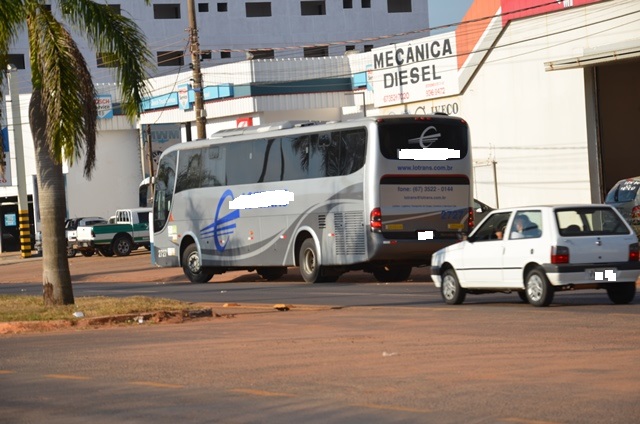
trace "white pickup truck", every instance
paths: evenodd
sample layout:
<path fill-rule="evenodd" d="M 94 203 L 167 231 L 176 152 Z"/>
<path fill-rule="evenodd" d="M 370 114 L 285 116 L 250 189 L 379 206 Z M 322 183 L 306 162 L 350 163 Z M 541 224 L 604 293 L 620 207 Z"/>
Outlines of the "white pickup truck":
<path fill-rule="evenodd" d="M 77 238 L 74 248 L 79 251 L 91 250 L 95 249 L 104 256 L 126 256 L 130 254 L 132 250 L 136 249 L 142 246 L 149 248 L 150 243 L 149 226 L 149 218 L 150 208 L 137 208 L 133 209 L 122 209 L 115 212 L 115 222 L 81 227 L 77 227 Z"/>

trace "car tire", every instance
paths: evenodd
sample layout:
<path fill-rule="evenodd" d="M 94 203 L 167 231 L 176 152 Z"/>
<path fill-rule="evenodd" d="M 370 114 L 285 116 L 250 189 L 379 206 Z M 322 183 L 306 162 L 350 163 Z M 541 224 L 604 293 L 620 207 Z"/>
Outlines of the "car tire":
<path fill-rule="evenodd" d="M 112 250 L 116 256 L 129 256 L 133 248 L 133 244 L 131 240 L 128 236 L 118 236 L 113 242 L 112 246 Z"/>
<path fill-rule="evenodd" d="M 610 300 L 615 304 L 627 304 L 633 301 L 635 297 L 636 291 L 636 282 L 627 282 L 625 283 L 613 283 L 609 284 L 606 288 L 607 294 Z"/>
<path fill-rule="evenodd" d="M 464 302 L 466 295 L 466 290 L 460 286 L 457 275 L 454 270 L 450 268 L 444 271 L 442 275 L 441 294 L 443 299 L 447 304 L 454 305 L 462 304 Z"/>
<path fill-rule="evenodd" d="M 184 274 L 186 275 L 190 282 L 200 284 L 209 282 L 215 273 L 207 270 L 201 266 L 202 262 L 196 245 L 192 243 L 184 250 L 182 257 L 182 266 Z"/>
<path fill-rule="evenodd" d="M 373 270 L 373 274 L 377 281 L 382 282 L 397 282 L 406 281 L 409 277 L 412 271 L 412 267 L 405 265 L 387 265 L 389 266 L 377 267 Z"/>
<path fill-rule="evenodd" d="M 517 293 L 522 302 L 527 303 L 529 303 L 529 299 L 528 301 L 526 290 L 519 290 L 521 291 L 517 291 Z"/>
<path fill-rule="evenodd" d="M 76 256 L 77 252 L 75 249 L 71 248 L 67 248 L 67 252 L 66 250 L 67 256 L 69 258 L 71 258 Z"/>
<path fill-rule="evenodd" d="M 539 307 L 546 307 L 552 302 L 554 295 L 554 290 L 545 274 L 543 270 L 537 268 L 532 270 L 527 274 L 525 282 L 525 290 L 528 301 L 531 305 Z"/>
<path fill-rule="evenodd" d="M 82 256 L 86 257 L 90 257 L 94 255 L 94 251 L 92 250 L 82 250 L 81 252 Z"/>

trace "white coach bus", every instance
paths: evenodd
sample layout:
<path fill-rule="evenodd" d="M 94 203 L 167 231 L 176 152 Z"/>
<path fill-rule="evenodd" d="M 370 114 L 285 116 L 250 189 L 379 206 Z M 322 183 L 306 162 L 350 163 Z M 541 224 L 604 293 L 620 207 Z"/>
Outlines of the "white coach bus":
<path fill-rule="evenodd" d="M 456 241 L 473 226 L 472 163 L 468 126 L 464 119 L 437 114 L 375 117 L 334 123 L 291 122 L 221 131 L 210 138 L 172 146 L 161 155 L 155 180 L 155 195 L 153 209 L 153 260 L 159 266 L 182 267 L 189 280 L 195 283 L 207 282 L 216 274 L 231 270 L 255 270 L 265 279 L 274 280 L 287 273 L 287 267 L 298 266 L 305 282 L 334 282 L 342 273 L 352 270 L 371 271 L 377 280 L 386 282 L 407 280 L 413 266 L 428 266 L 432 252 Z"/>

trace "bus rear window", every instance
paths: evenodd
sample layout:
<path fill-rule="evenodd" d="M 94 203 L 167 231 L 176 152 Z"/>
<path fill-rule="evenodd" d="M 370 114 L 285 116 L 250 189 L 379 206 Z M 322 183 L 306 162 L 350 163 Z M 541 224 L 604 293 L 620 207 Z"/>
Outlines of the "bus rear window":
<path fill-rule="evenodd" d="M 405 149 L 435 148 L 442 149 L 453 149 L 460 152 L 459 158 L 465 158 L 469 150 L 468 131 L 466 124 L 453 120 L 408 120 L 392 120 L 380 122 L 378 127 L 380 147 L 381 152 L 386 159 L 399 159 L 399 149 Z"/>

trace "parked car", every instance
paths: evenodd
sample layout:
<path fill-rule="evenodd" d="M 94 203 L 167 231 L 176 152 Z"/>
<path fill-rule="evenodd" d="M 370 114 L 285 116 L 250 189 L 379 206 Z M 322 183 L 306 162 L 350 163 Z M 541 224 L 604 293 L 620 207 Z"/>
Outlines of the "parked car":
<path fill-rule="evenodd" d="M 637 237 L 629 225 L 615 208 L 608 205 L 568 205 L 564 206 L 537 206 L 494 210 L 486 218 L 465 240 L 437 251 L 432 256 L 431 271 L 434 284 L 440 289 L 444 301 L 449 304 L 461 304 L 465 299 L 466 294 L 480 294 L 490 292 L 517 292 L 521 299 L 535 306 L 547 306 L 552 302 L 555 292 L 561 290 L 586 289 L 605 289 L 612 303 L 623 304 L 633 301 L 636 291 L 636 280 L 640 274 L 640 250 Z"/>
<path fill-rule="evenodd" d="M 152 208 L 134 208 L 117 210 L 113 220 L 116 222 L 111 222 L 111 217 L 108 223 L 104 222 L 96 225 L 91 225 L 79 226 L 77 232 L 77 239 L 73 247 L 82 252 L 88 251 L 92 252 L 96 250 L 103 256 L 128 256 L 131 251 L 143 246 L 150 251 L 149 214 Z"/>
<path fill-rule="evenodd" d="M 640 238 L 640 177 L 634 177 L 618 181 L 608 193 L 604 202 L 613 206 L 620 212 L 623 217 L 632 227 Z"/>
<path fill-rule="evenodd" d="M 65 219 L 65 234 L 67 242 L 67 257 L 74 257 L 78 251 L 74 246 L 77 238 L 77 229 L 79 226 L 92 225 L 107 222 L 103 217 L 82 217 L 78 218 Z M 40 231 L 37 231 L 35 237 L 35 248 L 38 254 L 42 254 L 42 236 Z M 95 253 L 94 250 L 82 250 L 82 255 L 87 257 L 91 256 Z"/>
<path fill-rule="evenodd" d="M 474 199 L 474 221 L 476 225 L 480 223 L 493 209 L 491 207 L 476 199 Z"/>

